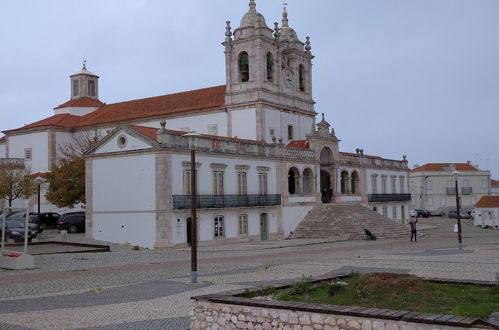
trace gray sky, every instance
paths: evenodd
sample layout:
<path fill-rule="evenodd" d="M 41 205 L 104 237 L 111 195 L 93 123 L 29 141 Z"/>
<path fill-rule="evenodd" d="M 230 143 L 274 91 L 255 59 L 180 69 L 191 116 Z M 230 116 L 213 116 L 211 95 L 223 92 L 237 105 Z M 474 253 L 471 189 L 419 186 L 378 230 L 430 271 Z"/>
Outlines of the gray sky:
<path fill-rule="evenodd" d="M 482 169 L 491 169 L 493 177 L 499 178 L 499 0 L 286 0 L 291 24 L 302 40 L 310 35 L 314 54 L 314 96 L 317 112 L 324 112 L 341 140 L 340 150 L 352 152 L 360 146 L 366 153 L 396 159 L 407 153 L 411 165 L 432 162 L 477 162 Z M 220 43 L 224 40 L 225 20 L 231 20 L 233 28 L 238 27 L 241 17 L 248 9 L 248 0 L 105 0 L 70 1 L 66 0 L 0 0 L 0 76 L 0 130 L 12 129 L 52 115 L 52 108 L 68 100 L 70 93 L 69 76 L 81 68 L 83 58 L 87 59 L 88 69 L 100 76 L 100 100 L 109 103 L 225 84 L 224 50 Z M 281 20 L 282 0 L 257 0 L 257 10 L 265 16 L 269 26 Z"/>

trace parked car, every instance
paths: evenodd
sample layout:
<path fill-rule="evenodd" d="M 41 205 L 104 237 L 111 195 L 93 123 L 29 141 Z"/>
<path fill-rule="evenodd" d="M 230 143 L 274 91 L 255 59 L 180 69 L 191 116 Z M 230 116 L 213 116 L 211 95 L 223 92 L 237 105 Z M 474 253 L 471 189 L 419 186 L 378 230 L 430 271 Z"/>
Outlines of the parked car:
<path fill-rule="evenodd" d="M 59 220 L 57 224 L 57 230 L 66 230 L 70 233 L 85 232 L 85 212 L 71 212 L 62 215 Z"/>
<path fill-rule="evenodd" d="M 415 210 L 410 210 L 410 217 L 414 217 L 418 216 L 418 212 Z"/>
<path fill-rule="evenodd" d="M 426 209 L 414 209 L 416 210 L 413 210 L 417 212 L 417 216 L 427 218 L 431 216 L 431 211 L 430 211 Z"/>
<path fill-rule="evenodd" d="M 45 213 L 40 213 L 40 217 L 35 213 L 36 214 L 30 216 L 30 222 L 37 223 L 42 230 L 46 228 L 51 227 L 56 228 L 59 220 L 61 216 L 60 214 L 53 212 L 43 212 Z"/>
<path fill-rule="evenodd" d="M 473 219 L 471 212 L 460 212 L 460 219 Z M 450 212 L 449 210 L 448 217 L 451 218 L 457 218 L 457 211 L 455 210 L 451 210 Z"/>
<path fill-rule="evenodd" d="M 17 212 L 13 212 L 7 215 L 6 218 L 6 219 L 11 220 L 18 220 L 22 221 L 24 220 L 26 216 L 26 212 L 24 211 L 21 211 Z M 29 212 L 29 216 L 35 215 L 38 213 L 33 212 Z"/>
<path fill-rule="evenodd" d="M 20 221 L 12 220 L 10 221 L 6 220 L 5 223 L 5 240 L 12 239 L 17 241 L 22 240 L 24 240 L 25 230 L 24 225 L 25 224 Z M 37 234 L 39 234 L 35 231 L 30 230 L 32 229 L 28 229 L 28 239 L 30 242 L 32 238 L 36 238 Z M 0 236 L 2 231 L 3 226 L 3 222 L 0 222 Z"/>
<path fill-rule="evenodd" d="M 6 221 L 7 223 L 11 222 L 15 222 L 20 223 L 22 228 L 24 228 L 25 222 L 25 217 L 6 217 Z M 30 230 L 34 232 L 32 233 L 38 234 L 44 231 L 43 230 L 43 229 L 39 227 L 39 225 L 38 224 L 29 222 L 28 225 Z M 4 219 L 0 219 L 0 227 L 3 220 Z M 25 212 L 22 213 L 25 214 Z"/>

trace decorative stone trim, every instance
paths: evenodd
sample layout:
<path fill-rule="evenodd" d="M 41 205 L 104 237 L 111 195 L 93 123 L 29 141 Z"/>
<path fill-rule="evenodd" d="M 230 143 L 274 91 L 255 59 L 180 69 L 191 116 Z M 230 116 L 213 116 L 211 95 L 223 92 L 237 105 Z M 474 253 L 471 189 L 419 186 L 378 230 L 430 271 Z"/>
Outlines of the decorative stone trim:
<path fill-rule="evenodd" d="M 185 169 L 191 169 L 191 162 L 189 161 L 183 161 L 182 163 L 182 167 Z M 196 169 L 200 169 L 199 168 L 202 164 L 200 162 L 196 162 Z"/>
<path fill-rule="evenodd" d="M 264 166 L 257 166 L 257 171 L 260 172 L 268 172 L 272 169 L 270 167 Z"/>
<path fill-rule="evenodd" d="M 235 165 L 235 169 L 239 171 L 248 171 L 250 168 L 250 166 L 248 165 Z"/>
<path fill-rule="evenodd" d="M 227 166 L 226 164 L 218 163 L 211 163 L 210 166 L 212 169 L 217 170 L 226 170 L 224 169 L 228 167 Z"/>

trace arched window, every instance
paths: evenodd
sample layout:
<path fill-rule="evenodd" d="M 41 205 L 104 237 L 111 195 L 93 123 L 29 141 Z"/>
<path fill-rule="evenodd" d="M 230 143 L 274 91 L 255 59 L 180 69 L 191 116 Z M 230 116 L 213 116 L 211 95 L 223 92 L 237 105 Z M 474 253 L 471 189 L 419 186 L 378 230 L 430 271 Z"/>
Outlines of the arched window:
<path fill-rule="evenodd" d="M 293 167 L 288 172 L 288 191 L 290 195 L 294 195 L 299 193 L 299 186 L 298 182 L 299 178 L 299 173 L 297 169 Z"/>
<path fill-rule="evenodd" d="M 354 171 L 351 176 L 351 193 L 354 194 L 359 194 L 359 176 L 357 172 L 355 171 Z"/>
<path fill-rule="evenodd" d="M 239 66 L 240 80 L 241 82 L 245 82 L 249 81 L 249 56 L 247 52 L 242 52 L 239 56 Z"/>
<path fill-rule="evenodd" d="M 273 56 L 271 52 L 270 51 L 267 55 L 266 67 L 267 71 L 267 80 L 269 81 L 273 81 L 273 77 L 274 65 Z"/>
<path fill-rule="evenodd" d="M 303 64 L 300 64 L 299 69 L 299 85 L 300 91 L 305 91 L 305 68 Z"/>
<path fill-rule="evenodd" d="M 306 195 L 312 194 L 314 191 L 313 178 L 314 178 L 312 170 L 310 168 L 306 168 L 303 173 L 303 194 Z"/>
<path fill-rule="evenodd" d="M 341 174 L 341 192 L 342 194 L 346 194 L 349 193 L 349 185 L 350 181 L 349 174 L 347 171 L 342 171 Z"/>

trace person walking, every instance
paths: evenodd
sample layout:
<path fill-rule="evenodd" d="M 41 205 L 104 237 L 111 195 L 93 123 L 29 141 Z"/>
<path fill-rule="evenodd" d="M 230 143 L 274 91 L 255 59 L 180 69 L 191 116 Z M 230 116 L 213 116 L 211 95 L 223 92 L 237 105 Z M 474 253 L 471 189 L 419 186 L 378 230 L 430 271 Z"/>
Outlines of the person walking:
<path fill-rule="evenodd" d="M 418 216 L 414 217 L 413 216 L 409 222 L 411 230 L 411 236 L 410 241 L 412 242 L 414 236 L 414 242 L 417 242 L 417 235 L 416 224 L 418 221 Z"/>

